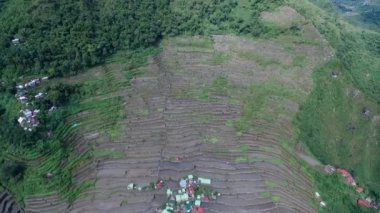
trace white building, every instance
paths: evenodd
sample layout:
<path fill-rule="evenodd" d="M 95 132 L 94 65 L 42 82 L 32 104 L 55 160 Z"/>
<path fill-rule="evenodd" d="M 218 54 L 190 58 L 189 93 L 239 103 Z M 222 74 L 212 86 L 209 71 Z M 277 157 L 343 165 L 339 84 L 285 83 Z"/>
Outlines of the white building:
<path fill-rule="evenodd" d="M 18 38 L 14 38 L 12 41 L 13 44 L 16 45 L 20 43 L 20 39 Z"/>
<path fill-rule="evenodd" d="M 24 117 L 19 117 L 18 121 L 21 126 L 23 126 L 26 120 Z"/>

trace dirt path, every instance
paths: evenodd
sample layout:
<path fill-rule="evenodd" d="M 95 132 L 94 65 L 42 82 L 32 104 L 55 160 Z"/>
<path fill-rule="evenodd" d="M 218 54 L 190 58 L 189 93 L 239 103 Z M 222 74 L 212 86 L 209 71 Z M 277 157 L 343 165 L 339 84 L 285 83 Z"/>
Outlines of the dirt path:
<path fill-rule="evenodd" d="M 316 159 L 309 156 L 301 153 L 297 153 L 298 156 L 303 160 L 309 164 L 310 166 L 315 167 L 319 166 L 323 166 L 322 163 L 317 160 Z"/>

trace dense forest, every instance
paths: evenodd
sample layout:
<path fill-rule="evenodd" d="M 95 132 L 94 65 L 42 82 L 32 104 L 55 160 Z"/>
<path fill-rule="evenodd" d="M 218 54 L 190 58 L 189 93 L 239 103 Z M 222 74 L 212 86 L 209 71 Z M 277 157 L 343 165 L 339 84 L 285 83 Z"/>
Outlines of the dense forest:
<path fill-rule="evenodd" d="M 34 73 L 46 73 L 52 76 L 59 76 L 72 74 L 83 68 L 98 64 L 107 56 L 122 48 L 129 49 L 144 47 L 155 44 L 163 35 L 175 35 L 183 33 L 202 33 L 203 29 L 200 25 L 206 16 L 213 14 L 210 23 L 217 24 L 227 20 L 230 11 L 236 5 L 236 1 L 217 0 L 213 1 L 184 1 L 183 6 L 192 10 L 186 14 L 181 10 L 171 10 L 172 1 L 168 0 L 152 1 L 127 1 L 117 0 L 113 1 L 97 0 L 83 0 L 79 1 L 69 0 L 58 1 L 42 0 L 34 1 L 16 0 L 8 3 L 0 17 L 0 43 L 1 51 L 0 65 L 1 75 L 10 80 L 22 75 Z M 11 44 L 12 39 L 19 39 L 20 43 L 16 45 Z"/>
<path fill-rule="evenodd" d="M 252 33 L 258 35 L 262 30 L 258 20 L 259 12 L 283 1 L 272 1 L 254 0 L 250 1 L 254 9 L 250 15 L 251 21 L 244 20 L 233 15 L 233 10 L 237 4 L 237 0 L 183 1 L 166 0 L 152 1 L 148 0 L 138 1 L 134 0 L 130 1 L 117 0 L 113 1 L 97 0 L 82 0 L 78 1 L 70 0 L 55 1 L 49 0 L 37 0 L 33 1 L 15 0 L 3 5 L 4 10 L 0 15 L 0 73 L 3 78 L 12 79 L 27 74 L 47 73 L 51 76 L 61 76 L 75 73 L 82 69 L 102 62 L 105 57 L 120 49 L 132 49 L 153 45 L 163 36 L 173 36 L 181 34 L 204 34 L 209 29 L 219 32 L 231 30 L 241 33 Z M 16 45 L 12 44 L 12 39 L 19 39 L 20 43 Z"/>

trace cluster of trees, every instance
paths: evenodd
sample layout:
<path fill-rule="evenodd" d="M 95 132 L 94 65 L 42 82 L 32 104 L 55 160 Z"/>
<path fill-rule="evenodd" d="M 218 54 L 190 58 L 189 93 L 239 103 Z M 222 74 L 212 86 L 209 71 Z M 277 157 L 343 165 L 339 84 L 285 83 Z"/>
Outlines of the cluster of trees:
<path fill-rule="evenodd" d="M 105 57 L 120 49 L 132 49 L 154 45 L 163 36 L 173 36 L 181 34 L 205 34 L 211 31 L 219 32 L 228 31 L 258 35 L 265 29 L 259 20 L 260 12 L 283 2 L 283 0 L 249 0 L 251 17 L 247 20 L 240 19 L 234 15 L 234 10 L 238 4 L 238 0 L 132 0 L 128 1 L 122 0 L 38 0 L 32 1 L 14 0 L 12 1 L 3 1 L 3 9 L 0 13 L 0 75 L 7 79 L 15 79 L 19 76 L 34 73 L 46 73 L 52 76 L 61 76 L 73 74 L 86 67 L 101 63 Z M 11 41 L 15 38 L 20 39 L 20 44 L 14 45 Z"/>
<path fill-rule="evenodd" d="M 99 0 L 63 0 L 59 1 L 47 0 L 30 1 L 16 0 L 7 2 L 3 11 L 0 15 L 0 68 L 3 76 L 14 78 L 20 75 L 41 72 L 47 72 L 51 75 L 61 75 L 70 74 L 84 67 L 91 66 L 101 62 L 103 58 L 120 48 L 132 48 L 149 45 L 157 41 L 162 32 L 161 13 L 169 5 L 169 0 L 153 1 L 129 1 L 117 0 L 113 1 Z M 20 38 L 20 44 L 13 46 L 11 39 Z"/>
<path fill-rule="evenodd" d="M 12 179 L 17 180 L 21 180 L 26 169 L 26 168 L 25 164 L 19 162 L 11 161 L 0 161 L 0 166 L 1 164 L 0 171 L 0 182 L 6 182 Z"/>
<path fill-rule="evenodd" d="M 118 0 L 109 1 L 105 0 L 62 0 L 58 1 L 50 0 L 26 1 L 22 0 L 6 1 L 3 11 L 0 15 L 0 65 L 1 75 L 9 79 L 14 79 L 18 76 L 33 73 L 43 72 L 52 75 L 60 76 L 74 73 L 83 68 L 100 63 L 107 56 L 122 48 L 131 49 L 155 44 L 164 34 L 175 35 L 185 32 L 202 33 L 202 22 L 210 17 L 210 22 L 217 24 L 227 19 L 232 7 L 236 6 L 236 1 L 218 0 L 203 1 L 199 0 L 194 1 L 152 0 L 134 0 L 130 1 Z M 20 39 L 20 44 L 15 45 L 10 41 L 15 38 Z"/>

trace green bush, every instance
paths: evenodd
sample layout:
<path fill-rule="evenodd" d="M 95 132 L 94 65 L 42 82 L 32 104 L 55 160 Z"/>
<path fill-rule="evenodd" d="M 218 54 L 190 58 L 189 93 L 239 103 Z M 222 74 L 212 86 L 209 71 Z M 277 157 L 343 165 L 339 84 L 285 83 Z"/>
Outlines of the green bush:
<path fill-rule="evenodd" d="M 6 183 L 11 180 L 19 181 L 22 180 L 26 168 L 25 164 L 19 162 L 13 161 L 7 161 L 2 163 L 1 162 L 0 173 L 0 181 L 4 183 Z"/>

